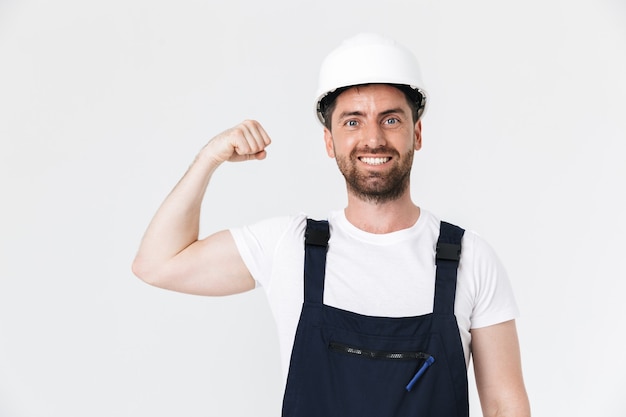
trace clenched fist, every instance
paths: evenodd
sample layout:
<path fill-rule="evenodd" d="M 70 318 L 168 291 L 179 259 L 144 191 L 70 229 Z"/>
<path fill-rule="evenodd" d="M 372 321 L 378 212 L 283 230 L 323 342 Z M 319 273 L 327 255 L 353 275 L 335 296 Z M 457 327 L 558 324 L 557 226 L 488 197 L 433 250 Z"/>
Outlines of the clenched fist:
<path fill-rule="evenodd" d="M 265 149 L 271 142 L 269 137 L 259 122 L 252 120 L 245 120 L 245 121 L 223 132 L 211 139 L 203 149 L 199 155 L 203 158 L 207 158 L 218 164 L 228 160 L 232 162 L 249 160 L 253 159 L 260 160 L 266 158 L 266 153 Z"/>

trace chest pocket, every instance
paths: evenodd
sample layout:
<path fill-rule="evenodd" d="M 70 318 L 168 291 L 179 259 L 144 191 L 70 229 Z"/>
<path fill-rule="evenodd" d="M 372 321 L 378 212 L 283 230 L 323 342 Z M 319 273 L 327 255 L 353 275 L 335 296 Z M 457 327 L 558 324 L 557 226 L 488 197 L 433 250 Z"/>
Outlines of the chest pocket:
<path fill-rule="evenodd" d="M 425 372 L 434 362 L 434 357 L 427 353 L 419 351 L 380 350 L 372 350 L 367 348 L 359 347 L 352 345 L 331 341 L 328 346 L 330 351 L 349 355 L 355 357 L 367 359 L 375 361 L 390 361 L 387 365 L 396 364 L 400 364 L 403 362 L 417 363 L 417 371 L 406 386 L 406 390 L 410 391 Z M 367 375 L 372 375 L 373 373 L 366 372 Z M 365 363 L 359 365 L 369 366 Z"/>

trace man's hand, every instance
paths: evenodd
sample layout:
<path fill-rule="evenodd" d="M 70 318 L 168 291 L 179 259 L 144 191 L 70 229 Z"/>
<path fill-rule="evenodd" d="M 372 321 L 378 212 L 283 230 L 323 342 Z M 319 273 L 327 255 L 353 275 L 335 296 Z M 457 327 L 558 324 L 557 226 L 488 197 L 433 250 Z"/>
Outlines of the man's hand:
<path fill-rule="evenodd" d="M 266 158 L 266 148 L 271 142 L 269 137 L 259 122 L 252 120 L 247 120 L 223 132 L 211 139 L 199 154 L 199 158 L 207 158 L 217 164 L 227 161 L 236 162 L 254 159 L 259 160 Z"/>

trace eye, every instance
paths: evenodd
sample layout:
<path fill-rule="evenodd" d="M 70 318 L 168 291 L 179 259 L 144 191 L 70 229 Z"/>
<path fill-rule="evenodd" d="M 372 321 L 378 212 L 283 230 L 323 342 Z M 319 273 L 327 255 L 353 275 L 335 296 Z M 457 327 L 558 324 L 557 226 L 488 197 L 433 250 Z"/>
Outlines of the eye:
<path fill-rule="evenodd" d="M 394 125 L 400 122 L 399 118 L 391 117 L 387 119 L 385 119 L 383 123 L 387 125 Z"/>
<path fill-rule="evenodd" d="M 350 127 L 356 127 L 358 124 L 359 123 L 355 120 L 349 120 L 345 122 L 345 126 Z"/>

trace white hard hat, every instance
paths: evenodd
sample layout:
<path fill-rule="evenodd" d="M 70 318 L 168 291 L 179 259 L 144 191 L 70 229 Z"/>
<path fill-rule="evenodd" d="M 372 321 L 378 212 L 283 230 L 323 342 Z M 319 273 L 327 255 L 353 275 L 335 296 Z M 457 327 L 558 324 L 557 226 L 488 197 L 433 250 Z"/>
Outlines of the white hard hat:
<path fill-rule="evenodd" d="M 418 63 L 414 55 L 405 47 L 391 39 L 377 34 L 367 33 L 362 33 L 346 40 L 328 55 L 323 62 L 320 70 L 318 88 L 316 96 L 316 111 L 318 119 L 324 124 L 323 110 L 321 107 L 322 101 L 326 96 L 339 88 L 374 83 L 380 83 L 402 85 L 409 86 L 415 93 L 418 109 L 418 118 L 423 113 L 426 103 L 426 97 Z"/>

